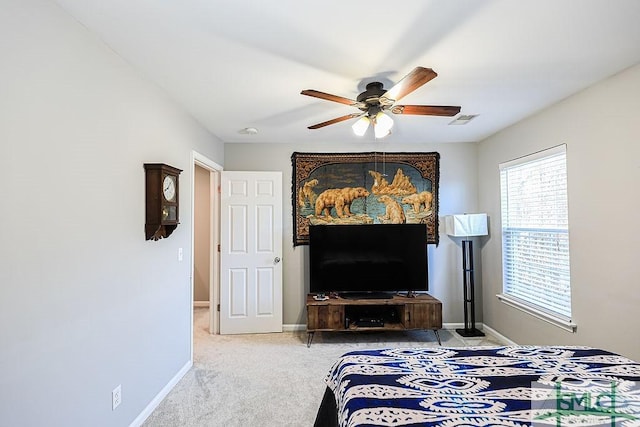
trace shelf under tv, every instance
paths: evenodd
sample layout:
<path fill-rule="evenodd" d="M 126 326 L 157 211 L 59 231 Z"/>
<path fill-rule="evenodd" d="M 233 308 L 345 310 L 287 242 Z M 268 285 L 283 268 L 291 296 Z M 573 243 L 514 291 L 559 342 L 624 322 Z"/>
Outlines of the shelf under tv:
<path fill-rule="evenodd" d="M 433 330 L 440 345 L 441 343 L 438 330 L 442 328 L 442 305 L 440 301 L 427 294 L 422 294 L 412 297 L 394 295 L 386 299 L 373 299 L 369 298 L 355 299 L 335 297 L 322 301 L 314 300 L 314 295 L 308 294 L 306 303 L 307 315 L 308 348 L 310 346 L 315 332 L 348 331 L 397 331 L 417 329 Z M 358 326 L 358 320 L 363 317 L 370 318 L 378 318 L 382 320 L 384 326 Z"/>

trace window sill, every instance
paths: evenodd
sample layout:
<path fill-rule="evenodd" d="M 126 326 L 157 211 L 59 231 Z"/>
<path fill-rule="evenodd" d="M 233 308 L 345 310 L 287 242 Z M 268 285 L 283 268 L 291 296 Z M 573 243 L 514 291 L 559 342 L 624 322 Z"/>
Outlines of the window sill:
<path fill-rule="evenodd" d="M 506 305 L 510 306 L 555 326 L 570 332 L 575 333 L 577 328 L 577 324 L 568 319 L 553 315 L 542 310 L 536 308 L 516 298 L 503 294 L 496 294 L 497 298 Z"/>

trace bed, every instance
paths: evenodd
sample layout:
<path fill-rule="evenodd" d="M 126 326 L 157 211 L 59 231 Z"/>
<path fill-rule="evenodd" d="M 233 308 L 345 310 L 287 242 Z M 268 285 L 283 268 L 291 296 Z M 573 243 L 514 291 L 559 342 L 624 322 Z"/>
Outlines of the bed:
<path fill-rule="evenodd" d="M 316 417 L 315 427 L 332 426 L 350 427 L 361 426 L 503 426 L 508 427 L 548 425 L 579 425 L 640 426 L 640 364 L 617 354 L 589 347 L 527 346 L 498 347 L 428 348 L 366 350 L 346 353 L 336 361 L 325 379 L 327 388 Z"/>

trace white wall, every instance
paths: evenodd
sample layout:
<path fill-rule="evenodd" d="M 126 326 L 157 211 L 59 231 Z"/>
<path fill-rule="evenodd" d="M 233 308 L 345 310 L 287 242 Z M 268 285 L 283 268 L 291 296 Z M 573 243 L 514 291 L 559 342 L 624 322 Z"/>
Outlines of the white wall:
<path fill-rule="evenodd" d="M 384 145 L 367 143 L 334 145 L 326 144 L 225 144 L 225 170 L 283 171 L 283 210 L 284 246 L 283 250 L 284 324 L 306 325 L 305 299 L 309 289 L 307 264 L 308 260 L 307 246 L 293 246 L 292 202 L 291 197 L 292 171 L 291 155 L 294 151 L 303 152 L 364 152 L 385 150 L 389 152 L 439 152 L 441 156 L 440 165 L 440 215 L 465 212 L 475 212 L 477 205 L 477 190 L 476 147 L 474 143 L 438 144 L 419 143 L 397 145 L 390 138 Z M 443 320 L 447 323 L 460 323 L 463 319 L 462 296 L 462 274 L 460 242 L 453 242 L 444 232 L 442 219 L 440 225 L 440 244 L 436 249 L 435 245 L 429 245 L 429 269 L 430 293 L 443 302 Z M 479 307 L 476 318 L 482 320 L 482 311 Z M 350 126 L 344 126 L 344 132 L 351 132 Z M 481 290 L 481 280 L 477 284 Z"/>
<path fill-rule="evenodd" d="M 640 119 L 640 92 L 640 64 L 596 85 L 482 142 L 479 147 L 479 206 L 491 216 L 490 238 L 483 250 L 484 322 L 520 344 L 570 344 L 600 347 L 640 360 L 640 341 L 638 337 L 640 322 L 637 312 L 640 302 L 640 252 L 635 221 L 640 211 Z M 567 144 L 570 250 L 573 319 L 578 325 L 577 334 L 569 333 L 500 303 L 495 296 L 502 291 L 500 224 L 499 163 L 563 143 Z"/>
<path fill-rule="evenodd" d="M 190 361 L 190 306 L 191 152 L 192 148 L 222 164 L 224 147 L 116 55 L 52 2 L 41 0 L 1 0 L 0 10 L 0 203 L 0 426 L 110 426 L 130 424 L 178 371 Z M 181 224 L 170 238 L 156 242 L 144 240 L 144 162 L 164 162 L 184 170 L 180 178 Z M 111 390 L 121 383 L 123 403 L 116 411 L 111 411 Z M 177 250 L 184 247 L 184 262 L 177 262 Z"/>

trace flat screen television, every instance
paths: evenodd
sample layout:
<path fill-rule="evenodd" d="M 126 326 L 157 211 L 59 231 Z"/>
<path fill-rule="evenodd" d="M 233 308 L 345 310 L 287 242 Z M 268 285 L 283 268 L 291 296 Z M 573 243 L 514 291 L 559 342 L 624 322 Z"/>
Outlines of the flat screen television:
<path fill-rule="evenodd" d="M 309 231 L 310 293 L 337 293 L 344 298 L 384 298 L 403 291 L 428 291 L 427 231 L 425 224 L 372 224 L 370 225 L 311 225 Z"/>

